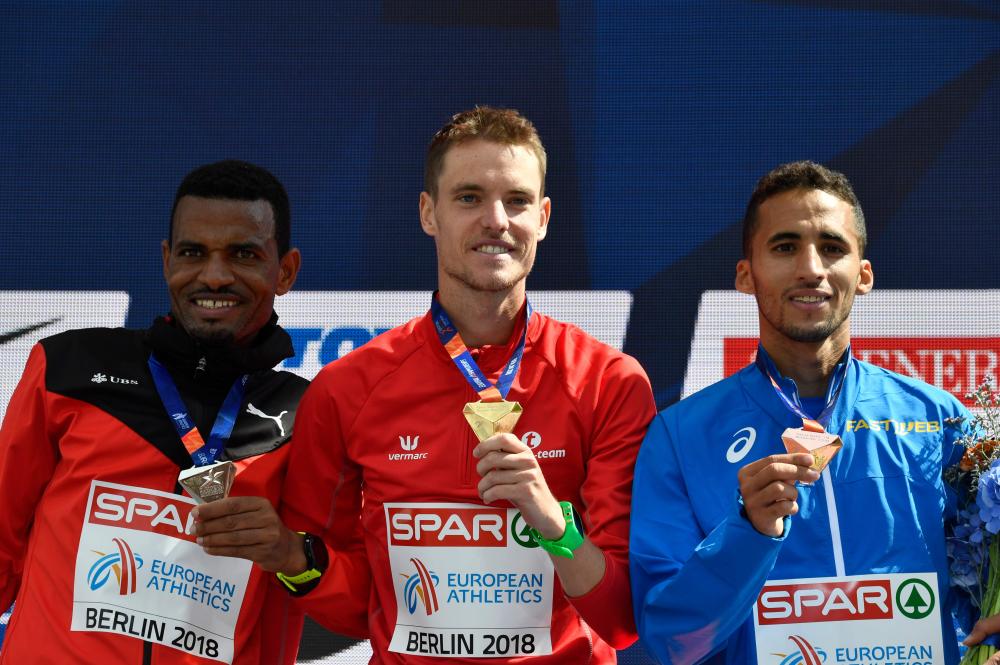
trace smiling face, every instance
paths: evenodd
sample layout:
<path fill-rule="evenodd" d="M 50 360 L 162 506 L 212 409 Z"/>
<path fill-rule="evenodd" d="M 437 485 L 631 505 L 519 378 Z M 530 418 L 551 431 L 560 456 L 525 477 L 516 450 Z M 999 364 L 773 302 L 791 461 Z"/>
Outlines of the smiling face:
<path fill-rule="evenodd" d="M 849 318 L 855 294 L 866 294 L 873 286 L 873 275 L 870 262 L 862 259 L 852 205 L 822 190 L 793 189 L 773 196 L 762 203 L 757 212 L 757 224 L 751 240 L 749 257 L 737 263 L 736 286 L 738 290 L 755 296 L 760 316 L 760 335 L 765 347 L 790 342 L 820 344 L 829 340 L 836 346 L 846 348 L 850 338 Z"/>
<path fill-rule="evenodd" d="M 551 208 L 550 200 L 542 196 L 542 179 L 538 158 L 527 146 L 472 139 L 454 145 L 446 152 L 435 197 L 426 191 L 420 195 L 421 224 L 424 231 L 435 239 L 438 259 L 439 287 L 443 293 L 456 291 L 497 292 L 523 292 L 525 279 L 533 266 L 538 241 L 545 237 Z"/>
<path fill-rule="evenodd" d="M 275 296 L 286 293 L 294 282 L 300 262 L 299 252 L 293 248 L 279 258 L 275 234 L 273 211 L 266 200 L 247 201 L 184 196 L 178 202 L 174 213 L 172 242 L 162 244 L 164 275 L 170 294 L 172 311 L 178 322 L 192 337 L 208 343 L 241 345 L 249 343 L 270 318 Z"/>

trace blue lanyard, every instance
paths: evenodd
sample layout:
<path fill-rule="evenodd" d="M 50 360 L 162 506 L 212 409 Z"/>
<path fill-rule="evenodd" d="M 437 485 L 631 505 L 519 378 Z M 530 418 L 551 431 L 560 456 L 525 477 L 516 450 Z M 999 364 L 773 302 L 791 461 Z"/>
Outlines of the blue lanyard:
<path fill-rule="evenodd" d="M 447 313 L 441 305 L 435 293 L 432 297 L 431 314 L 439 339 L 458 369 L 472 387 L 479 395 L 482 401 L 500 401 L 505 399 L 514 381 L 522 359 L 525 346 L 528 326 L 533 310 L 526 298 L 526 313 L 524 325 L 519 342 L 510 359 L 505 366 L 495 385 L 490 382 L 478 366 Z"/>
<path fill-rule="evenodd" d="M 757 367 L 770 381 L 779 398 L 787 409 L 802 418 L 804 429 L 815 431 L 825 431 L 829 424 L 834 409 L 841 393 L 847 373 L 847 368 L 851 358 L 851 350 L 849 346 L 835 368 L 830 380 L 826 394 L 824 407 L 819 415 L 815 419 L 810 417 L 803 409 L 797 391 L 793 388 L 791 396 L 785 393 L 776 377 L 783 378 L 763 346 L 759 344 L 755 363 Z"/>
<path fill-rule="evenodd" d="M 236 380 L 225 398 L 214 423 L 207 444 L 203 439 L 201 434 L 191 418 L 174 381 L 164 366 L 151 353 L 148 363 L 158 394 L 186 449 L 191 456 L 195 466 L 202 466 L 213 463 L 218 459 L 233 430 L 243 399 L 245 386 L 248 376 L 244 374 Z"/>

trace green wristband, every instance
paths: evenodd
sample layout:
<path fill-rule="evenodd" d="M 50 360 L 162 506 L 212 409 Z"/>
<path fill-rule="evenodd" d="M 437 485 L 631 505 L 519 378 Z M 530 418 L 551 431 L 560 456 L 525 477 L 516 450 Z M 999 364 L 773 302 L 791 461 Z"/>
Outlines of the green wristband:
<path fill-rule="evenodd" d="M 543 537 L 536 529 L 529 527 L 528 532 L 534 541 L 544 550 L 552 555 L 567 558 L 574 558 L 573 552 L 581 546 L 584 541 L 584 537 L 580 532 L 576 524 L 574 509 L 570 502 L 562 501 L 560 504 L 566 525 L 564 534 L 558 540 L 550 540 Z"/>

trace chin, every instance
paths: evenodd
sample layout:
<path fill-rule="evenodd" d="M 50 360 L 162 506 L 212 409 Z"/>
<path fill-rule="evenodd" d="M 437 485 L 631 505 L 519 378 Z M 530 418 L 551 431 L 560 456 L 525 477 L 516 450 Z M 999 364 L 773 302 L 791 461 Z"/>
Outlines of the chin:
<path fill-rule="evenodd" d="M 191 337 L 205 345 L 212 346 L 224 346 L 233 344 L 235 339 L 235 333 L 229 329 L 224 329 L 201 326 L 197 326 L 187 331 Z"/>

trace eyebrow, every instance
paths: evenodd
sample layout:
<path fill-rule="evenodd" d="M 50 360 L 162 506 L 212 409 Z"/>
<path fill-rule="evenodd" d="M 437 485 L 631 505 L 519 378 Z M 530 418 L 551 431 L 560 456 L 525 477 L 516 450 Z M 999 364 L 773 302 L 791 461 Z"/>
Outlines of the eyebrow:
<path fill-rule="evenodd" d="M 464 183 L 460 182 L 451 189 L 451 193 L 456 194 L 462 192 L 481 192 L 485 191 L 483 186 L 473 183 Z M 506 194 L 510 195 L 511 194 L 534 198 L 535 194 L 527 189 L 526 189 L 516 187 L 506 191 Z"/>
<path fill-rule="evenodd" d="M 778 242 L 790 240 L 799 240 L 803 237 L 799 232 L 785 231 L 774 234 L 767 240 L 768 244 L 772 244 Z M 824 240 L 829 240 L 849 245 L 849 241 L 842 235 L 831 231 L 821 231 L 820 238 Z"/>
<path fill-rule="evenodd" d="M 260 250 L 265 247 L 265 243 L 251 241 L 240 243 L 232 243 L 226 246 L 229 251 L 247 249 L 254 250 Z M 202 249 L 206 247 L 204 243 L 188 240 L 181 239 L 174 243 L 174 248 L 187 248 Z"/>

